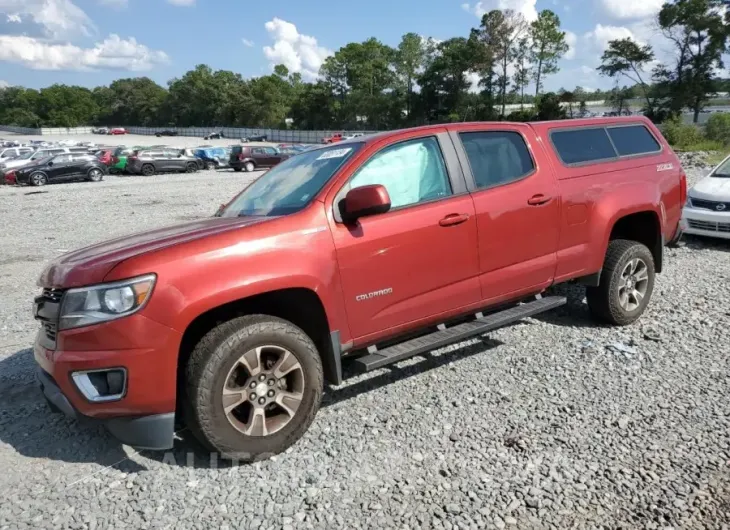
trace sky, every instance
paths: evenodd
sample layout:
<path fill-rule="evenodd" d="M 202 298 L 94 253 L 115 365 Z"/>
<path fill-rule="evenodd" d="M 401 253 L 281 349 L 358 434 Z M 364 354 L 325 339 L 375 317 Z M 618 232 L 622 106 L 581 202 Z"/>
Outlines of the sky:
<path fill-rule="evenodd" d="M 108 83 L 120 77 L 148 76 L 163 85 L 201 63 L 253 77 L 271 73 L 275 64 L 282 63 L 308 80 L 313 80 L 326 57 L 345 44 L 373 37 L 395 47 L 404 33 L 411 32 L 441 40 L 469 34 L 470 28 L 478 26 L 482 14 L 495 8 L 520 10 L 528 20 L 534 20 L 540 10 L 550 9 L 559 14 L 570 50 L 560 64 L 561 71 L 545 80 L 548 91 L 581 86 L 588 90 L 611 87 L 615 82 L 598 75 L 595 69 L 610 39 L 629 37 L 652 44 L 660 57 L 671 50 L 652 23 L 664 0 L 484 0 L 466 3 L 462 0 L 370 0 L 366 2 L 307 0 L 254 1 L 250 0 L 0 0 L 0 86 L 13 85 L 41 88 L 58 82 L 92 87 Z"/>

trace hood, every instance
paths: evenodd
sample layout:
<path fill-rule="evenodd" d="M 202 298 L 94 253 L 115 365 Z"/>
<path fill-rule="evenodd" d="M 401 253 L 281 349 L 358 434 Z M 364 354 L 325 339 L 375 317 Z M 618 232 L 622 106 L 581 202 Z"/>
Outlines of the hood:
<path fill-rule="evenodd" d="M 697 183 L 689 192 L 690 197 L 706 200 L 721 202 L 730 202 L 730 178 L 708 176 Z"/>
<path fill-rule="evenodd" d="M 101 283 L 109 272 L 118 264 L 131 258 L 184 243 L 227 232 L 274 219 L 273 217 L 242 217 L 240 218 L 208 218 L 135 234 L 103 242 L 61 255 L 48 265 L 42 273 L 38 283 L 41 288 L 68 288 Z"/>
<path fill-rule="evenodd" d="M 23 160 L 10 160 L 2 163 L 6 170 L 8 169 L 13 169 L 22 167 L 30 164 L 35 162 L 27 159 Z"/>

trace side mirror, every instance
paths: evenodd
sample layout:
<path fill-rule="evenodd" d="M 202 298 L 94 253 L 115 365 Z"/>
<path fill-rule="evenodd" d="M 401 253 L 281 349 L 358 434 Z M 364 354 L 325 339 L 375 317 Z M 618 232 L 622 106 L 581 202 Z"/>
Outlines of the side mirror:
<path fill-rule="evenodd" d="M 344 222 L 349 223 L 353 222 L 362 217 L 385 213 L 389 211 L 391 207 L 391 201 L 388 192 L 384 186 L 379 184 L 363 186 L 351 189 L 340 204 L 340 211 Z"/>
<path fill-rule="evenodd" d="M 54 162 L 53 161 L 49 161 L 48 164 L 48 166 L 53 166 L 54 164 Z"/>

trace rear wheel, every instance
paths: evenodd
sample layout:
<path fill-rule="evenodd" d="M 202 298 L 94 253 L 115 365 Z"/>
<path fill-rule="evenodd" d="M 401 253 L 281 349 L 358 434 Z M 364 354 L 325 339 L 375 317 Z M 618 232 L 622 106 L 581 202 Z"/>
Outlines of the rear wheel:
<path fill-rule="evenodd" d="M 96 168 L 93 168 L 89 171 L 88 176 L 89 180 L 93 182 L 98 182 L 102 180 L 103 178 L 103 173 L 100 169 Z"/>
<path fill-rule="evenodd" d="M 214 162 L 210 161 L 208 161 L 206 165 L 206 169 L 209 170 L 214 170 L 218 167 L 217 166 Z"/>
<path fill-rule="evenodd" d="M 188 423 L 194 433 L 205 445 L 218 452 L 225 458 L 243 461 L 261 460 L 283 451 L 297 441 L 307 430 L 319 408 L 323 386 L 322 364 L 314 343 L 300 328 L 285 320 L 264 315 L 252 315 L 238 318 L 221 324 L 209 332 L 196 346 L 187 365 Z"/>
<path fill-rule="evenodd" d="M 46 184 L 47 184 L 47 176 L 42 173 L 39 172 L 31 174 L 29 181 L 34 186 L 42 186 Z"/>
<path fill-rule="evenodd" d="M 587 288 L 587 301 L 592 315 L 598 320 L 620 326 L 631 324 L 642 316 L 651 298 L 655 280 L 655 266 L 653 257 L 649 249 L 644 245 L 635 241 L 625 240 L 613 240 L 609 244 L 599 286 Z"/>
<path fill-rule="evenodd" d="M 244 166 L 246 171 L 249 172 L 253 172 L 256 168 L 255 164 L 254 163 L 249 161 L 250 162 L 246 162 Z"/>
<path fill-rule="evenodd" d="M 155 167 L 151 164 L 144 164 L 141 169 L 141 171 L 142 175 L 147 176 L 151 176 L 155 174 Z"/>
<path fill-rule="evenodd" d="M 241 172 L 242 170 L 243 169 L 239 167 L 235 167 L 233 168 L 235 172 Z"/>

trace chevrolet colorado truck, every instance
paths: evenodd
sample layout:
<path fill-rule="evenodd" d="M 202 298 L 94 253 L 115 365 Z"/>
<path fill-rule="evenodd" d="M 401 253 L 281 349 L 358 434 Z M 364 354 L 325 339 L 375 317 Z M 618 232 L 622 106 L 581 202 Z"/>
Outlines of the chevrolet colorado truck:
<path fill-rule="evenodd" d="M 664 268 L 664 246 L 681 236 L 678 226 L 686 196 L 686 178 L 679 161 L 658 130 L 642 116 L 523 124 L 501 123 L 458 123 L 387 132 L 301 152 L 271 169 L 208 218 L 115 239 L 65 254 L 48 265 L 41 275 L 33 313 L 41 325 L 34 348 L 40 385 L 53 410 L 103 423 L 123 444 L 162 450 L 172 447 L 176 426 L 187 425 L 203 443 L 226 458 L 253 461 L 283 451 L 303 435 L 316 415 L 325 384 L 341 385 L 343 363 L 367 372 L 472 337 L 564 304 L 565 298 L 544 293 L 551 286 L 572 280 L 586 285 L 588 306 L 596 319 L 616 325 L 629 325 L 643 314 L 651 298 L 656 274 Z"/>

